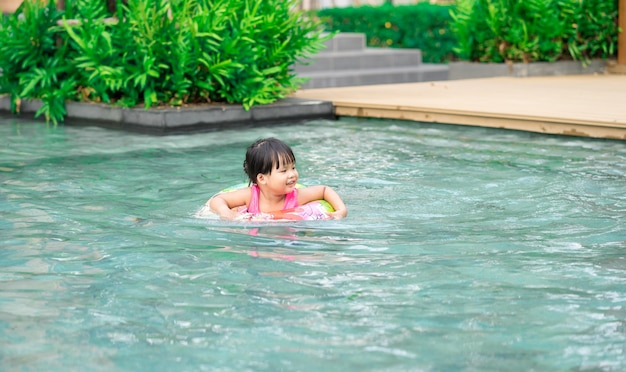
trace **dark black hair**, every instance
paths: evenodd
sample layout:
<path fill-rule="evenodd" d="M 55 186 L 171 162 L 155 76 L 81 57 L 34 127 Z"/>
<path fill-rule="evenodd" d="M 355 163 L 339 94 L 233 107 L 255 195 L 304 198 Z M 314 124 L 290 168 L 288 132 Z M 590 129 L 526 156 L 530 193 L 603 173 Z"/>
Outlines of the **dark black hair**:
<path fill-rule="evenodd" d="M 250 184 L 256 184 L 258 174 L 266 174 L 271 173 L 273 167 L 277 170 L 281 164 L 295 163 L 296 161 L 293 152 L 289 146 L 283 142 L 275 138 L 266 138 L 258 140 L 248 147 L 245 160 L 243 164 L 244 171 L 248 176 Z"/>

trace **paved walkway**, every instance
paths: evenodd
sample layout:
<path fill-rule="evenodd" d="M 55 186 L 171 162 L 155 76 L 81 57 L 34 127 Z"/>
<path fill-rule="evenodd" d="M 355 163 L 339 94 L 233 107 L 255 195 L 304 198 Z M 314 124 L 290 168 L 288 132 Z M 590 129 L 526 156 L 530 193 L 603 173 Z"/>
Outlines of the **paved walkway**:
<path fill-rule="evenodd" d="M 509 77 L 431 82 L 300 90 L 293 97 L 332 101 L 336 115 L 407 120 L 503 128 L 546 133 L 626 140 L 626 75 L 577 75 L 571 76 L 516 78 Z"/>

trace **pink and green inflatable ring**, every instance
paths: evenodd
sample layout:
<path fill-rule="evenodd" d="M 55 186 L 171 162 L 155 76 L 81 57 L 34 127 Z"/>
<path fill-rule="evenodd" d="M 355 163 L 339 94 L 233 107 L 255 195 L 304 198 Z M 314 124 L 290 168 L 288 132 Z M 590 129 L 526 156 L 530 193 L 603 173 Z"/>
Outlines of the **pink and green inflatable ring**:
<path fill-rule="evenodd" d="M 333 207 L 325 200 L 316 200 L 292 209 L 282 210 L 266 213 L 248 213 L 246 205 L 232 209 L 240 213 L 242 220 L 261 221 L 298 221 L 321 220 L 326 220 L 330 219 L 329 213 L 334 211 Z M 216 194 L 232 191 L 243 188 L 248 187 L 244 182 L 224 189 Z M 296 188 L 302 188 L 306 186 L 297 183 Z"/>

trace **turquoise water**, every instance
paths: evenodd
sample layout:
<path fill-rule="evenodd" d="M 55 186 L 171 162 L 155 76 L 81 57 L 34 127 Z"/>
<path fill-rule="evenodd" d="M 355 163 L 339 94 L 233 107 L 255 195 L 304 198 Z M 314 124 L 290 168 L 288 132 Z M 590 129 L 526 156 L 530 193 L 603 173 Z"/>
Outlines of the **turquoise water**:
<path fill-rule="evenodd" d="M 0 118 L 0 370 L 201 371 L 489 370 L 626 370 L 626 143 L 467 127 L 356 119 L 218 131 L 191 135 L 153 136 L 89 127 L 48 127 L 40 123 Z M 246 146 L 261 136 L 277 136 L 294 147 L 302 184 L 329 184 L 342 195 L 350 211 L 346 220 L 254 225 L 194 218 L 194 214 L 214 192 L 243 180 L 242 162 Z"/>

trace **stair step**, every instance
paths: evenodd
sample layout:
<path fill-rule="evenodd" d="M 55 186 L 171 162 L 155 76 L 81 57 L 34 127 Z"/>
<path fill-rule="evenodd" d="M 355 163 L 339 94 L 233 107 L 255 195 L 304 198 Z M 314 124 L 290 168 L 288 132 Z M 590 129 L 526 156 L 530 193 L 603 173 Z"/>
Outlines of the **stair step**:
<path fill-rule="evenodd" d="M 306 61 L 300 62 L 294 65 L 294 71 L 298 76 L 311 79 L 303 87 L 304 89 L 362 85 L 387 84 L 442 80 L 446 80 L 448 76 L 448 65 L 422 64 L 421 49 L 367 48 L 365 34 L 361 33 L 338 33 L 331 39 L 325 42 L 327 48 Z"/>
<path fill-rule="evenodd" d="M 412 67 L 422 64 L 421 50 L 417 49 L 400 49 L 378 48 L 366 48 L 359 51 L 346 51 L 330 53 L 320 53 L 309 60 L 295 65 L 294 71 L 298 73 L 302 73 L 318 71 L 329 71 L 397 67 Z"/>
<path fill-rule="evenodd" d="M 329 40 L 325 41 L 326 48 L 319 53 L 331 53 L 341 51 L 346 51 L 361 50 L 365 48 L 366 41 L 365 34 L 361 33 L 353 33 L 343 32 L 337 34 Z"/>
<path fill-rule="evenodd" d="M 367 69 L 348 71 L 343 70 L 339 71 L 322 71 L 299 74 L 299 77 L 310 78 L 308 82 L 302 86 L 302 89 L 310 89 L 349 86 L 385 84 L 394 84 L 431 81 L 447 80 L 448 76 L 448 66 L 440 64 L 420 64 L 422 65 L 411 67 L 399 67 Z"/>

